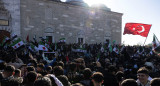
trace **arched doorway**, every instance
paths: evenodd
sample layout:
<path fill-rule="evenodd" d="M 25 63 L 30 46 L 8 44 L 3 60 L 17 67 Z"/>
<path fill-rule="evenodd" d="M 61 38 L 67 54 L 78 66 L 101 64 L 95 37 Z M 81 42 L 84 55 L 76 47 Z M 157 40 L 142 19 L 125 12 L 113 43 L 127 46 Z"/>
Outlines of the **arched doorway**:
<path fill-rule="evenodd" d="M 81 44 L 85 43 L 85 32 L 82 30 L 80 30 L 77 34 L 77 43 Z"/>
<path fill-rule="evenodd" d="M 4 37 L 6 36 L 10 38 L 10 32 L 4 30 L 0 30 L 0 44 L 2 42 Z"/>

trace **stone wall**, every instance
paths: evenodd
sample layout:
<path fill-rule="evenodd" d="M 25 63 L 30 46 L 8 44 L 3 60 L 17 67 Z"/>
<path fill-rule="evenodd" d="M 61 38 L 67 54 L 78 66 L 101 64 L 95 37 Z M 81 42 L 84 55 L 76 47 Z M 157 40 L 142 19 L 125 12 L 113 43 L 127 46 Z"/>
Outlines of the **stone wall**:
<path fill-rule="evenodd" d="M 103 42 L 107 39 L 109 39 L 112 41 L 116 39 L 117 43 L 121 43 L 121 29 L 122 19 L 122 15 L 123 14 L 110 11 L 92 8 L 78 6 L 66 4 L 66 3 L 50 1 L 46 0 L 22 0 L 20 3 L 20 0 L 3 0 L 5 8 L 8 10 L 11 16 L 10 29 L 12 35 L 16 34 L 24 39 L 25 39 L 27 35 L 29 35 L 31 39 L 36 35 L 37 38 L 47 36 L 52 36 L 54 41 L 52 42 L 57 41 L 61 38 L 66 38 L 67 43 L 71 42 L 75 42 L 79 41 L 76 39 L 80 38 L 84 38 L 85 43 L 90 43 Z"/>
<path fill-rule="evenodd" d="M 20 24 L 21 24 L 20 19 L 20 0 L 2 0 L 4 3 L 5 8 L 8 10 L 10 15 L 11 15 L 10 18 L 11 18 L 9 22 L 10 23 L 11 35 L 14 35 L 15 34 L 19 36 L 20 37 L 21 37 L 21 33 Z"/>
<path fill-rule="evenodd" d="M 64 3 L 45 0 L 25 0 L 21 1 L 21 30 L 22 38 L 25 39 L 29 33 L 29 38 L 32 39 L 36 34 L 37 40 L 40 37 L 48 36 L 52 36 L 53 38 L 53 42 L 57 41 L 61 38 L 66 38 L 66 42 L 69 43 L 71 42 L 74 43 L 78 41 L 78 38 L 83 38 L 86 44 L 87 43 L 97 43 L 104 42 L 106 39 L 115 40 L 118 42 L 116 43 L 121 43 L 121 29 L 122 15 L 123 14 L 110 11 L 92 8 L 83 7 L 79 6 L 71 5 Z"/>

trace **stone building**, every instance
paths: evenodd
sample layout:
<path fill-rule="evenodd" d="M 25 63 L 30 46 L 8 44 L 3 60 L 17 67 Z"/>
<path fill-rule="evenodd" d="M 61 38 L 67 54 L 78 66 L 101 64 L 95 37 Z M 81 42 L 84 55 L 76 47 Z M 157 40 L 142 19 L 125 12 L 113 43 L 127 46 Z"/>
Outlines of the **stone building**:
<path fill-rule="evenodd" d="M 80 42 L 85 43 L 96 43 L 105 42 L 105 40 L 109 40 L 111 41 L 116 40 L 117 43 L 121 43 L 121 37 L 122 13 L 112 12 L 109 8 L 104 5 L 94 6 L 90 7 L 85 3 L 81 0 L 67 0 L 66 2 L 62 2 L 59 0 L 0 0 L 0 15 L 4 15 L 2 14 L 1 13 L 1 9 L 4 8 L 6 13 L 5 17 L 0 17 L 0 32 L 5 31 L 11 34 L 7 36 L 9 36 L 15 34 L 16 34 L 24 40 L 25 40 L 28 35 L 30 40 L 35 36 L 39 40 L 41 39 L 38 37 L 48 37 L 50 41 L 54 42 L 58 42 L 60 38 L 65 38 L 66 42 L 69 43 L 76 43 Z M 9 24 L 4 26 L 2 23 L 2 20 L 8 21 Z"/>

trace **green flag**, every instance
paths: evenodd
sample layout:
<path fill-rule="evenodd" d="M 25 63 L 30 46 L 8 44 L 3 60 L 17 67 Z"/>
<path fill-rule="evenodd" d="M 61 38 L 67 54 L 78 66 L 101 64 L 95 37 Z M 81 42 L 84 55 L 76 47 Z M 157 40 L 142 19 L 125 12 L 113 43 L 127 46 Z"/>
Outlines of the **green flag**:
<path fill-rule="evenodd" d="M 155 50 L 159 45 L 160 47 L 160 41 L 159 43 L 158 39 L 154 33 L 153 37 L 152 46 L 153 44 L 152 49 L 153 50 Z"/>
<path fill-rule="evenodd" d="M 15 49 L 16 49 L 22 46 L 23 44 L 24 46 L 24 42 L 19 38 L 13 42 L 10 46 L 11 46 Z"/>
<path fill-rule="evenodd" d="M 108 46 L 110 52 L 112 52 L 112 46 L 110 42 Z"/>
<path fill-rule="evenodd" d="M 99 61 L 100 57 L 100 52 L 98 52 L 97 55 L 97 61 Z"/>
<path fill-rule="evenodd" d="M 60 38 L 59 42 L 66 42 L 65 38 Z"/>
<path fill-rule="evenodd" d="M 57 43 L 55 41 L 55 48 L 54 46 L 55 49 L 53 50 L 57 50 Z"/>
<path fill-rule="evenodd" d="M 4 36 L 2 42 L 0 44 L 2 47 L 4 43 L 8 40 L 10 39 L 8 38 L 10 37 Z"/>

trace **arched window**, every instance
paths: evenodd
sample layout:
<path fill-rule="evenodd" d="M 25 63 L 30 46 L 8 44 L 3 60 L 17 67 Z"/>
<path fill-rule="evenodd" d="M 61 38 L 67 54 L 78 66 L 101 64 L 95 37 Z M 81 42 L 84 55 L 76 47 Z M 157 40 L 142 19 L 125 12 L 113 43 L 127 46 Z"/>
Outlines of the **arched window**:
<path fill-rule="evenodd" d="M 54 29 L 50 27 L 46 28 L 44 32 L 44 36 L 47 38 L 50 43 L 53 43 L 54 41 Z"/>

